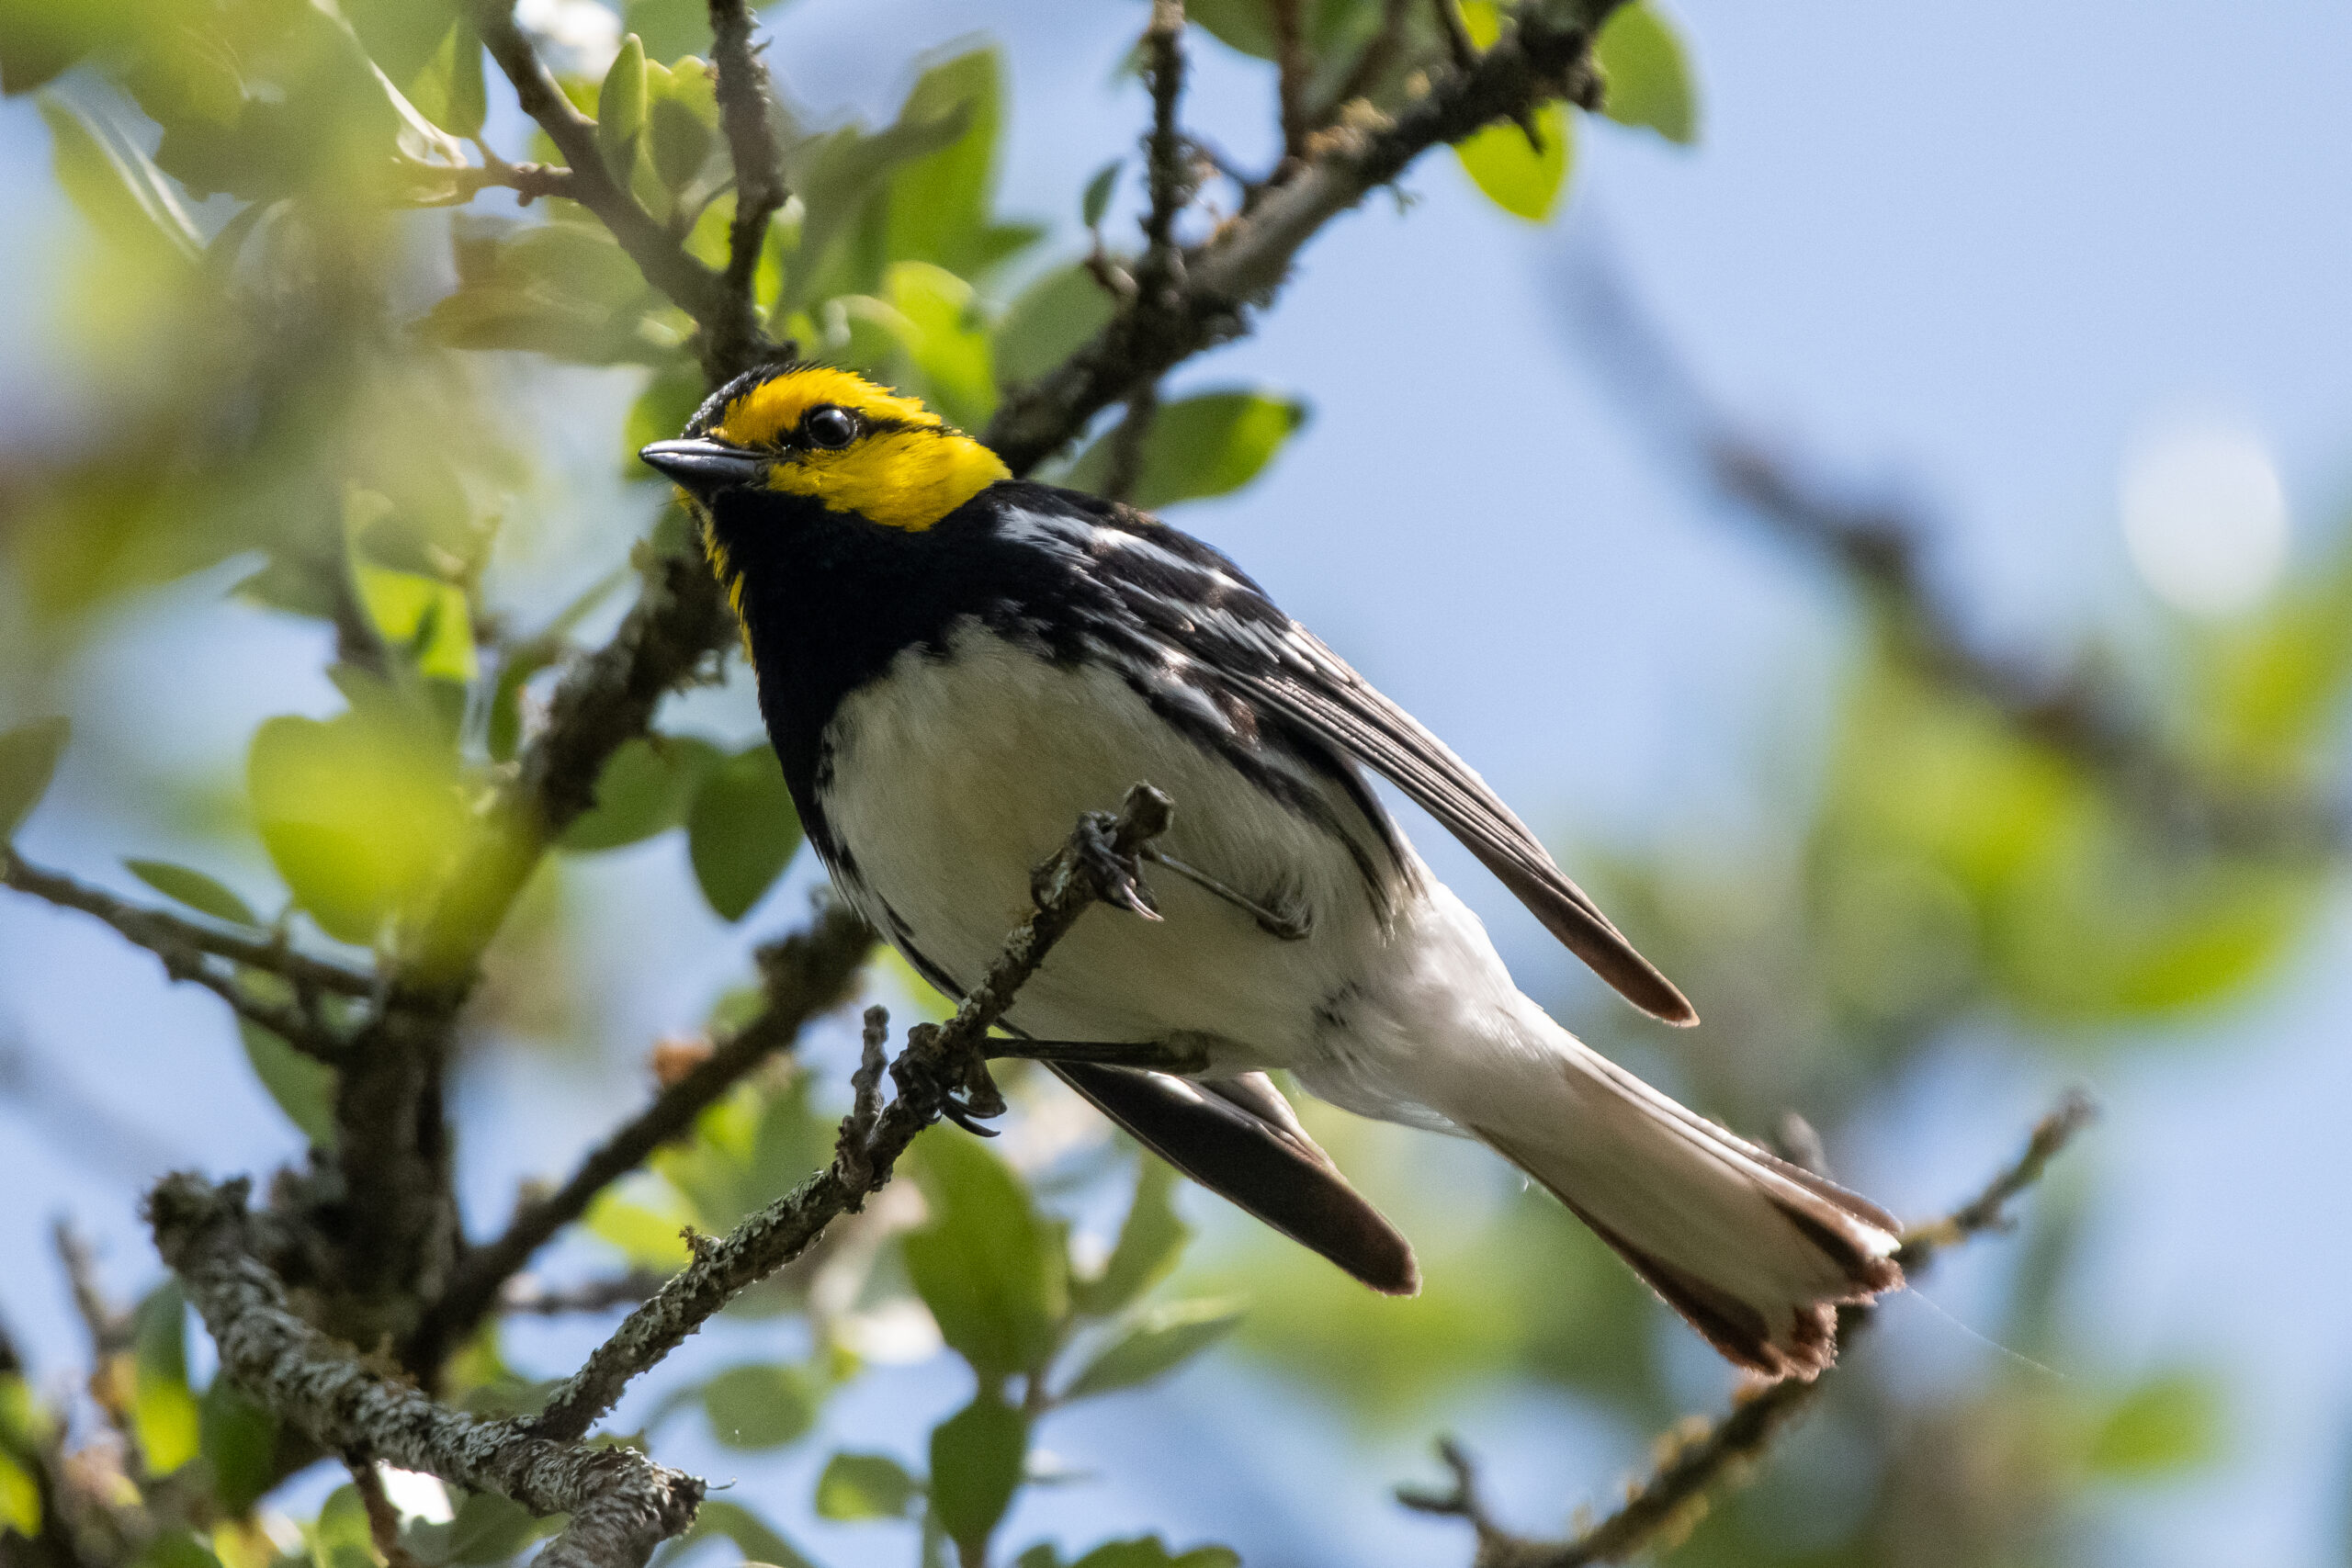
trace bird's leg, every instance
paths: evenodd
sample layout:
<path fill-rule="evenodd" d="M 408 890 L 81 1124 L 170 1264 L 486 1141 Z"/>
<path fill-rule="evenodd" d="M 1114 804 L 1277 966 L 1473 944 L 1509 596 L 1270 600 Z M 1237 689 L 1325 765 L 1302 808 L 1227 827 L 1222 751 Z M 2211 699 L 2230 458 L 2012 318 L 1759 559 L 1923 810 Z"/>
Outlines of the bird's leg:
<path fill-rule="evenodd" d="M 1250 916 L 1262 930 L 1283 941 L 1302 941 L 1310 934 L 1311 921 L 1302 914 L 1287 914 L 1266 908 L 1190 864 L 1147 845 L 1141 855 L 1161 865 Z"/>
<path fill-rule="evenodd" d="M 1112 830 L 1117 818 L 1111 813 L 1096 811 L 1082 815 L 1069 843 L 1082 872 L 1090 878 L 1101 901 L 1156 921 L 1161 918 L 1148 886 L 1141 879 L 1137 855 L 1120 852 L 1114 843 Z M 1054 872 L 1057 862 L 1048 860 L 1033 874 L 1032 895 L 1042 906 L 1046 897 L 1042 880 Z"/>
<path fill-rule="evenodd" d="M 964 1054 L 958 1061 L 948 1061 L 941 1048 L 939 1026 L 925 1022 L 910 1031 L 908 1046 L 890 1065 L 889 1071 L 902 1096 L 927 1090 L 937 1096 L 941 1116 L 978 1136 L 998 1136 L 996 1130 L 981 1124 L 979 1118 L 1001 1115 L 1007 1107 L 987 1070 L 985 1060 L 977 1053 Z"/>

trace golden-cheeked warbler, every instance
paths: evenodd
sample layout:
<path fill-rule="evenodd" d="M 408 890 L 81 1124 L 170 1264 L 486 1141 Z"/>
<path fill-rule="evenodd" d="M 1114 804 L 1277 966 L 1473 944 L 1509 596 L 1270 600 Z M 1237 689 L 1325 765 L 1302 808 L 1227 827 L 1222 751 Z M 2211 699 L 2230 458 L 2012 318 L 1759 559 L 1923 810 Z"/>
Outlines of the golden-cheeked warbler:
<path fill-rule="evenodd" d="M 1766 1376 L 1813 1376 L 1834 1358 L 1835 1307 L 1900 1285 L 1895 1223 L 1878 1207 L 1690 1111 L 1576 1040 L 1517 989 L 1479 921 L 1430 874 L 1365 783 L 1363 768 L 1385 776 L 1461 840 L 1560 940 L 1634 1005 L 1673 1023 L 1695 1022 L 1690 1004 L 1621 934 L 1475 772 L 1299 626 L 1217 550 L 1125 505 L 1014 478 L 996 455 L 922 404 L 841 369 L 797 363 L 749 373 L 709 398 L 683 435 L 642 451 L 694 503 L 711 561 L 741 619 L 765 721 L 808 833 L 843 896 L 922 975 L 953 996 L 978 976 L 1024 908 L 1031 868 L 1060 847 L 1076 818 L 1149 780 L 1178 804 L 1156 893 L 1162 920 L 1082 920 L 1017 997 L 1008 1025 L 1039 1041 L 1174 1044 L 1209 1064 L 1191 1077 L 1073 1061 L 1055 1067 L 1074 1089 L 1170 1164 L 1382 1292 L 1419 1288 L 1411 1248 L 1306 1134 L 1265 1071 L 1286 1068 L 1306 1089 L 1353 1112 L 1476 1137 L 1553 1192 L 1728 1359 Z"/>

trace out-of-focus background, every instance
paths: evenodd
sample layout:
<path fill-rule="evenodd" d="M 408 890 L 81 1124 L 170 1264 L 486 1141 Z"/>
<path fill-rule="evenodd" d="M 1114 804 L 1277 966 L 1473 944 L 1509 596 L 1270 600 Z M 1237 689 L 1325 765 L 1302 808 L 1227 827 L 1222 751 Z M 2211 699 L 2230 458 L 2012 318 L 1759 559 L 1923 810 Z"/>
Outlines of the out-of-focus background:
<path fill-rule="evenodd" d="M 1258 391 L 1252 482 L 1170 506 L 1477 766 L 1700 1007 L 1703 1029 L 1667 1032 L 1619 1006 L 1434 827 L 1406 812 L 1420 846 L 1492 929 L 1524 987 L 1648 1077 L 1747 1130 L 1807 1117 L 1839 1176 L 1907 1216 L 1939 1213 L 1984 1179 L 2062 1087 L 2087 1084 L 2106 1115 L 2026 1205 L 2023 1228 L 1950 1256 L 1849 1351 L 1824 1404 L 1667 1559 L 1676 1562 L 2318 1566 L 2351 1552 L 2352 1337 L 2346 1331 L 2352 946 L 2343 701 L 2352 672 L 2352 17 L 2320 6 L 1675 5 L 1657 8 L 1696 84 L 1688 139 L 1579 113 L 1555 211 L 1514 216 L 1442 149 L 1317 240 L 1252 337 L 1182 367 L 1170 392 Z M 363 256 L 322 245 L 255 338 L 206 312 L 194 265 L 125 243 L 71 199 L 93 136 L 155 152 L 155 126 L 87 67 L 0 111 L 0 729 L 54 712 L 74 723 L 57 782 L 17 839 L 27 857 L 150 899 L 125 857 L 202 867 L 269 916 L 288 896 L 254 826 L 262 721 L 342 713 L 332 626 L 254 578 L 307 537 L 365 539 L 379 577 L 463 587 L 485 646 L 584 603 L 575 640 L 599 641 L 628 596 L 590 593 L 665 506 L 621 461 L 649 352 L 540 354 L 450 310 L 453 223 L 481 266 L 504 196 L 376 225 Z M 1499 1512 L 1531 1532 L 1609 1506 L 1665 1427 L 1728 1397 L 1730 1374 L 1552 1204 L 1474 1146 L 1310 1111 L 1311 1125 L 1421 1248 L 1425 1293 L 1380 1301 L 1197 1191 L 1176 1200 L 1200 1232 L 1166 1295 L 1248 1302 L 1238 1330 L 1168 1380 L 1056 1415 L 1001 1540 L 1226 1542 L 1252 1565 L 1466 1562 L 1467 1530 L 1394 1504 L 1447 1432 L 1480 1456 Z M 96 1240 L 107 1286 L 130 1301 L 160 1279 L 135 1203 L 165 1168 L 267 1172 L 304 1146 L 222 1010 L 86 919 L 0 896 L 0 1306 L 40 1389 L 67 1402 L 89 1354 L 49 1241 L 59 1215 Z M 562 856 L 504 938 L 455 1085 L 463 1195 L 480 1229 L 643 1100 L 652 1042 L 697 1029 L 822 878 L 805 854 L 737 921 L 715 914 L 678 829 Z M 799 0 L 766 15 L 778 84 L 809 126 L 889 124 L 922 70 L 982 48 L 1001 80 L 995 213 L 1042 231 L 1003 260 L 889 278 L 815 323 L 852 348 L 940 310 L 970 330 L 1086 250 L 1080 192 L 1120 158 L 1103 233 L 1131 250 L 1145 92 L 1125 69 L 1144 6 Z M 798 1314 L 723 1319 L 620 1413 L 820 1563 L 911 1559 L 917 1533 L 817 1496 L 837 1450 L 922 1457 L 971 1384 L 887 1259 L 865 1284 L 802 1419 L 749 1438 L 693 1391 L 724 1368 L 825 1361 Z M 1128 1164 L 1074 1104 L 1025 1079 L 1006 1156 L 1098 1257 L 1125 1212 Z M 1272 65 L 1195 28 L 1186 125 L 1242 167 L 1272 160 Z M 694 1183 L 672 1169 L 561 1242 L 542 1272 L 569 1280 L 659 1261 Z M 662 728 L 741 751 L 760 737 L 741 662 L 663 711 Z M 522 1377 L 560 1375 L 611 1316 L 508 1320 L 500 1350 Z M 1809 526 L 1868 516 L 1917 542 L 1912 576 L 1873 586 Z M 524 14 L 599 79 L 621 18 L 585 0 Z M 840 1112 L 855 1040 L 835 1019 L 801 1049 L 811 1125 Z M 913 378 L 944 400 L 994 393 L 906 337 Z M 164 185 L 207 240 L 243 205 Z M 306 1517 L 341 1475 L 310 1472 L 265 1505 Z M 522 157 L 526 125 L 493 84 L 486 138 Z M 1724 480 L 1758 473 L 1799 493 L 1777 513 Z M 396 584 L 368 608 L 438 636 Z"/>

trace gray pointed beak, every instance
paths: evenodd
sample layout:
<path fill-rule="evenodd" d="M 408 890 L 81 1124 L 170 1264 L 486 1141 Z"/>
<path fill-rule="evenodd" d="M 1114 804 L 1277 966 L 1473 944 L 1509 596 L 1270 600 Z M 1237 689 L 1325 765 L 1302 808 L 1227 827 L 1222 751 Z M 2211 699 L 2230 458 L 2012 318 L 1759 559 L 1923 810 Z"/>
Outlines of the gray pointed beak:
<path fill-rule="evenodd" d="M 722 490 L 758 484 L 768 459 L 765 456 L 705 438 L 688 438 L 655 442 L 640 448 L 640 458 L 707 504 Z"/>

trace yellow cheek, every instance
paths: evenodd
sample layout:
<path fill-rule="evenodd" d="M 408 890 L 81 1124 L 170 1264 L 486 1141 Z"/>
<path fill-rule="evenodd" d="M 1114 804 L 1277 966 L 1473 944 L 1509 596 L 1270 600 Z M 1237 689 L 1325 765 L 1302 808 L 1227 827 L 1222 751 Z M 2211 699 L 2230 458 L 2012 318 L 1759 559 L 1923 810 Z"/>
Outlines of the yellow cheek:
<path fill-rule="evenodd" d="M 1010 470 L 991 450 L 957 433 L 929 429 L 888 433 L 871 437 L 840 453 L 815 452 L 772 467 L 768 479 L 771 489 L 816 500 L 831 511 L 857 513 L 876 524 L 910 532 L 927 530 L 988 486 L 1011 477 Z"/>

